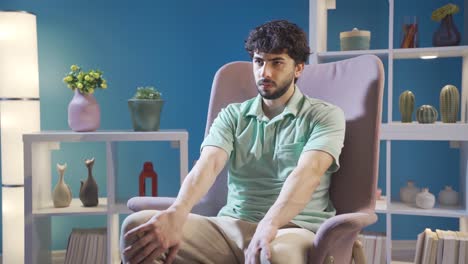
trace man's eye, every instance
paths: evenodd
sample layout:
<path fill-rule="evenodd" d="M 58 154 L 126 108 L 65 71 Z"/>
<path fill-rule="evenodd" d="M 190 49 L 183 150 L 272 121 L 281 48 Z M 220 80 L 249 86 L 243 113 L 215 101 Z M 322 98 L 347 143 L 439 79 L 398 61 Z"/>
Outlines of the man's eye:
<path fill-rule="evenodd" d="M 263 63 L 263 61 L 261 60 L 256 59 L 258 60 L 254 60 L 254 63 L 258 65 L 262 65 Z"/>

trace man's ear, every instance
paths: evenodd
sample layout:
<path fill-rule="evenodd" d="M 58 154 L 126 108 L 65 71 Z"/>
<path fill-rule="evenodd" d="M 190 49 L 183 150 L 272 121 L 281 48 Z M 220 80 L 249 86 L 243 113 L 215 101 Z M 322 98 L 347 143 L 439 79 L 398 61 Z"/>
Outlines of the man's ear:
<path fill-rule="evenodd" d="M 299 63 L 295 65 L 295 78 L 299 78 L 303 71 L 305 66 L 305 63 Z"/>

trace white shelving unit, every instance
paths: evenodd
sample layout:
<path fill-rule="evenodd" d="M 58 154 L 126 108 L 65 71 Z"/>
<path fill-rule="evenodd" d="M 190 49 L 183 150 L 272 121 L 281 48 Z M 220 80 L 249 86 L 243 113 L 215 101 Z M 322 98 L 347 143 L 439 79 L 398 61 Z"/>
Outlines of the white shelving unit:
<path fill-rule="evenodd" d="M 387 49 L 355 51 L 327 51 L 327 10 L 336 8 L 336 0 L 309 0 L 309 26 L 310 38 L 309 43 L 312 50 L 311 63 L 320 63 L 332 60 L 340 60 L 366 54 L 373 54 L 388 61 L 388 66 L 386 70 L 387 98 L 387 117 L 388 123 L 382 123 L 380 139 L 386 141 L 386 191 L 386 197 L 382 200 L 377 201 L 376 212 L 386 216 L 387 252 L 387 264 L 392 262 L 392 215 L 407 215 L 458 218 L 460 222 L 459 227 L 461 231 L 468 231 L 468 197 L 467 193 L 468 187 L 468 107 L 468 46 L 415 48 L 411 49 L 399 49 L 393 47 L 394 37 L 394 0 L 388 0 L 388 7 L 389 23 L 388 27 L 389 41 Z M 393 60 L 410 59 L 418 59 L 424 56 L 438 56 L 436 58 L 459 57 L 463 60 L 461 72 L 462 76 L 461 99 L 461 121 L 454 124 L 447 124 L 439 122 L 432 124 L 419 124 L 415 122 L 409 124 L 393 121 L 392 108 L 395 98 L 393 94 Z M 391 152 L 391 143 L 396 140 L 413 140 L 457 142 L 456 144 L 460 149 L 460 195 L 461 205 L 456 207 L 438 207 L 428 210 L 401 203 L 398 198 L 394 199 L 391 196 L 392 169 Z M 465 19 L 467 18 L 468 12 L 465 10 Z"/>
<path fill-rule="evenodd" d="M 155 132 L 105 131 L 79 133 L 67 131 L 49 131 L 27 134 L 23 135 L 24 148 L 25 198 L 25 263 L 51 263 L 50 245 L 51 241 L 51 216 L 91 215 L 107 215 L 107 249 L 108 263 L 120 263 L 118 243 L 119 239 L 119 215 L 129 213 L 125 203 L 118 202 L 116 198 L 117 150 L 118 142 L 155 141 L 170 141 L 172 146 L 180 147 L 180 177 L 181 183 L 188 172 L 188 132 L 184 130 L 163 130 Z M 52 202 L 51 171 L 50 164 L 51 150 L 58 150 L 61 142 L 105 142 L 106 147 L 107 197 L 100 197 L 98 207 L 83 207 L 79 198 L 73 199 L 71 205 L 66 208 L 55 208 Z"/>

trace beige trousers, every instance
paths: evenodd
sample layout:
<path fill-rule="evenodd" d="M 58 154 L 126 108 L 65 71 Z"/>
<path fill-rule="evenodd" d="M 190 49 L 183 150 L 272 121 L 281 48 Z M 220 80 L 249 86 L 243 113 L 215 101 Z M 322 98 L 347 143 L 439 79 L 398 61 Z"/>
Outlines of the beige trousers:
<path fill-rule="evenodd" d="M 258 224 L 228 217 L 207 217 L 194 214 L 190 214 L 186 223 L 183 229 L 183 240 L 179 251 L 176 258 L 175 263 L 192 264 L 198 263 L 205 264 L 240 264 L 244 263 L 244 249 L 247 249 L 250 241 L 256 230 Z M 285 264 L 303 264 L 307 263 L 307 257 L 312 247 L 312 242 L 315 234 L 310 231 L 291 224 L 282 228 L 278 231 L 277 235 L 270 245 L 272 254 L 271 262 L 261 257 L 260 263 Z M 151 209 L 134 213 L 127 217 L 122 225 L 121 236 L 128 231 L 147 221 L 158 212 Z M 125 241 L 121 238 L 121 252 L 132 241 Z M 163 263 L 159 260 L 155 260 L 154 263 Z M 122 262 L 126 263 L 124 258 Z"/>

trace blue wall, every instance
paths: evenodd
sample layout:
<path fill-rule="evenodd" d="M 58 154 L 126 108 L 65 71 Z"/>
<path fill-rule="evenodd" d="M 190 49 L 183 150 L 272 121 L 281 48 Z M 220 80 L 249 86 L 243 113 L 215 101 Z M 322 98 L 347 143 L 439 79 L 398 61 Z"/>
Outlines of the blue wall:
<path fill-rule="evenodd" d="M 136 86 L 153 85 L 160 89 L 166 102 L 161 122 L 162 129 L 186 129 L 190 132 L 189 161 L 196 159 L 203 135 L 212 78 L 217 69 L 222 65 L 233 60 L 250 60 L 243 48 L 243 43 L 248 31 L 257 25 L 272 19 L 287 19 L 295 22 L 308 31 L 308 0 L 281 1 L 277 0 L 237 1 L 204 0 L 198 1 L 101 1 L 93 3 L 70 1 L 1 0 L 0 9 L 26 10 L 37 14 L 40 76 L 41 118 L 41 130 L 67 130 L 67 105 L 73 95 L 61 81 L 71 64 L 77 64 L 86 68 L 98 68 L 104 71 L 110 87 L 105 91 L 97 91 L 96 96 L 101 106 L 101 129 L 131 129 L 126 100 L 133 95 Z M 400 187 L 409 177 L 437 192 L 449 182 L 458 190 L 458 150 L 449 149 L 446 142 L 430 145 L 426 142 L 394 143 L 394 179 L 392 187 L 396 196 Z M 175 196 L 178 189 L 178 152 L 165 143 L 121 143 L 119 147 L 118 198 L 123 201 L 137 194 L 137 177 L 145 160 L 153 161 L 160 178 L 159 193 L 163 196 Z M 329 12 L 328 50 L 339 50 L 339 32 L 355 27 L 372 30 L 372 48 L 386 48 L 388 41 L 388 0 L 361 0 L 351 1 L 337 0 L 337 9 Z M 428 103 L 437 105 L 438 92 L 442 84 L 451 82 L 461 88 L 461 73 L 448 71 L 460 67 L 458 59 L 448 59 L 436 64 L 408 61 L 395 63 L 394 95 L 411 88 L 416 94 L 417 105 Z M 61 144 L 61 150 L 54 152 L 52 166 L 57 162 L 67 162 L 69 166 L 65 177 L 77 198 L 80 179 L 85 177 L 84 158 L 96 156 L 95 174 L 102 191 L 105 196 L 105 153 L 103 144 L 70 144 Z M 65 249 L 67 237 L 72 227 L 105 226 L 105 217 L 53 217 L 53 248 Z M 397 3 L 396 21 L 405 13 L 427 16 L 445 1 L 432 1 L 423 5 Z M 413 239 L 422 228 L 406 221 L 395 221 L 394 236 L 398 239 Z M 457 229 L 454 219 L 424 217 L 424 221 L 431 227 Z M 430 46 L 429 36 L 438 24 L 427 20 L 421 21 L 421 46 Z M 379 186 L 385 189 L 385 148 L 383 143 Z M 384 232 L 384 216 L 372 229 Z M 461 32 L 463 19 L 462 12 L 455 17 Z M 433 167 L 424 168 L 428 161 L 433 162 Z M 453 1 L 463 9 L 463 1 Z M 399 121 L 399 112 L 394 112 L 394 119 Z"/>

